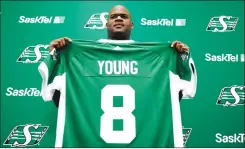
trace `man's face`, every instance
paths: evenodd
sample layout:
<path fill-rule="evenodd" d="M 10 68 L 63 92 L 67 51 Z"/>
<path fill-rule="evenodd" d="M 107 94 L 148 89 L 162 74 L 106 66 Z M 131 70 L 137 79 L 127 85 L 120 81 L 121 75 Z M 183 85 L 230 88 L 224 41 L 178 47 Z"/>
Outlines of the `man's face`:
<path fill-rule="evenodd" d="M 131 32 L 129 31 L 133 28 L 133 24 L 132 24 L 129 12 L 123 7 L 117 6 L 119 7 L 114 7 L 111 11 L 109 15 L 108 21 L 107 23 L 107 27 L 109 31 L 113 33 L 124 32 Z"/>

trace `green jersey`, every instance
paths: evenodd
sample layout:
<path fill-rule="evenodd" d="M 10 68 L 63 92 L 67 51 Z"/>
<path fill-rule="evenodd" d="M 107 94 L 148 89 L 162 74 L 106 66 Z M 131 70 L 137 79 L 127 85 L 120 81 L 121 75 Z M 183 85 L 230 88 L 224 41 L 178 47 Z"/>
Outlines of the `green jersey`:
<path fill-rule="evenodd" d="M 55 147 L 183 147 L 183 141 L 181 117 L 179 101 L 179 91 L 182 91 L 184 96 L 194 96 L 196 89 L 196 75 L 194 63 L 189 53 L 180 54 L 174 49 L 170 47 L 171 43 L 156 43 L 134 42 L 126 43 L 95 41 L 73 40 L 73 42 L 63 49 L 59 51 L 54 51 L 42 62 L 38 68 L 43 80 L 42 85 L 42 96 L 45 101 L 51 101 L 55 90 L 60 90 L 60 98 L 58 112 L 56 138 Z"/>

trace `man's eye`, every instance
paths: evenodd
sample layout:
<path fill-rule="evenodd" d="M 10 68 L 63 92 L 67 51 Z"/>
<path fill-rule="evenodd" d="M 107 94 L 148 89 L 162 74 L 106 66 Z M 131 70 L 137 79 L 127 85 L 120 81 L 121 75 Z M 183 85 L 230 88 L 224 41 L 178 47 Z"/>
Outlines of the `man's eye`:
<path fill-rule="evenodd" d="M 123 19 L 127 19 L 129 17 L 126 15 L 121 15 L 121 16 Z"/>
<path fill-rule="evenodd" d="M 111 19 L 115 19 L 116 17 L 116 15 L 114 15 L 110 16 Z"/>

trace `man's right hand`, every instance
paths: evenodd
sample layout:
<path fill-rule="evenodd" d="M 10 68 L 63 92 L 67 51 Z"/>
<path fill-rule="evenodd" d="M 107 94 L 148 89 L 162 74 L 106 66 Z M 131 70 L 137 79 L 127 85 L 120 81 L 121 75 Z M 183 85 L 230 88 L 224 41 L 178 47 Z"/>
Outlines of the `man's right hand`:
<path fill-rule="evenodd" d="M 50 43 L 50 53 L 55 47 L 55 49 L 59 49 L 62 48 L 66 46 L 66 41 L 71 42 L 73 41 L 71 39 L 67 37 L 62 37 L 64 38 L 61 38 L 54 40 Z"/>

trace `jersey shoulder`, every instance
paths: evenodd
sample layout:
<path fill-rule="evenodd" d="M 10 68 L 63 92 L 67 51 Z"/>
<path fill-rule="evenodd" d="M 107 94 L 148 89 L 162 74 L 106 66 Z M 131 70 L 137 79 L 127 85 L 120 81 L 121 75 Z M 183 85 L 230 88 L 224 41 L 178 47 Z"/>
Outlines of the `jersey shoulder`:
<path fill-rule="evenodd" d="M 132 43 L 132 45 L 139 46 L 145 49 L 146 50 L 148 50 L 157 54 L 160 56 L 165 56 L 165 55 L 173 52 L 175 50 L 172 50 L 171 45 L 171 43 L 169 42 L 134 42 L 136 43 Z"/>
<path fill-rule="evenodd" d="M 176 50 L 173 50 L 172 46 L 171 48 L 171 43 L 169 42 L 137 42 L 133 43 L 133 45 L 142 47 L 144 49 L 150 52 L 155 54 L 163 59 L 168 60 L 172 59 L 174 57 L 178 55 L 176 54 L 178 54 Z"/>
<path fill-rule="evenodd" d="M 95 46 L 96 42 L 91 40 L 75 40 L 77 39 L 73 40 L 71 41 L 73 42 L 69 43 L 67 42 L 65 47 L 56 51 L 55 54 L 57 58 L 57 59 L 61 59 L 60 58 L 68 64 L 74 57 Z"/>

